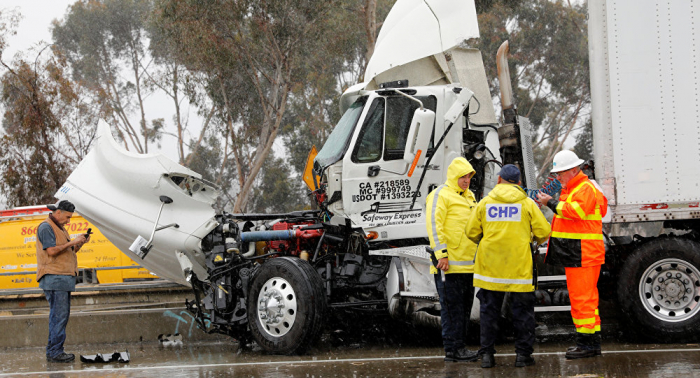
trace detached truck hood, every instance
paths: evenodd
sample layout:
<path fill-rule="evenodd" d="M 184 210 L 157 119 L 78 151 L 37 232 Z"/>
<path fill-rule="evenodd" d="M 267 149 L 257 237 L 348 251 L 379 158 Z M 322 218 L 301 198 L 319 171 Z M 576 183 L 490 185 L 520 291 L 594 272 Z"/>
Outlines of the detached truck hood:
<path fill-rule="evenodd" d="M 119 249 L 144 267 L 164 278 L 187 285 L 174 251 L 180 251 L 197 259 L 201 254 L 200 243 L 202 238 L 217 226 L 213 205 L 219 193 L 213 186 L 203 181 L 200 175 L 172 161 L 161 154 L 139 154 L 127 151 L 120 147 L 113 138 L 107 125 L 103 124 L 99 126 L 97 142 L 55 195 L 60 200 L 68 200 L 75 204 L 76 210 L 93 224 Z M 165 195 L 174 201 L 164 206 L 158 225 L 178 224 L 178 228 L 171 227 L 155 233 L 152 249 L 143 260 L 128 249 L 138 236 L 149 239 L 161 204 L 159 197 Z"/>
<path fill-rule="evenodd" d="M 364 81 L 369 82 L 376 76 L 393 68 L 447 51 L 469 39 L 479 37 L 479 31 L 475 6 L 473 1 L 456 0 L 401 0 L 394 5 L 383 24 L 377 39 L 374 53 L 368 63 Z M 422 83 L 410 83 L 414 85 L 426 85 Z"/>

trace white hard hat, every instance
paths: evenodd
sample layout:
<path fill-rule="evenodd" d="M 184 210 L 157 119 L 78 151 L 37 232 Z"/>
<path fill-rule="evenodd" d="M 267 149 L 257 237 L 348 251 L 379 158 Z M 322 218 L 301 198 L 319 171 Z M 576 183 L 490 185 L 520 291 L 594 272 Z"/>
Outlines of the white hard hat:
<path fill-rule="evenodd" d="M 555 155 L 553 159 L 553 167 L 551 171 L 553 173 L 565 171 L 579 166 L 585 162 L 577 156 L 573 151 L 567 150 L 562 150 Z"/>

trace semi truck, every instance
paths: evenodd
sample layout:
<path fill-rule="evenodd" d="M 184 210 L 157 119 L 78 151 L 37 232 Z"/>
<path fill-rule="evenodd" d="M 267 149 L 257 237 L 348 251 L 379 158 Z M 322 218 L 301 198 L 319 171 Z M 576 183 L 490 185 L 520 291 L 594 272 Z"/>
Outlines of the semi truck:
<path fill-rule="evenodd" d="M 102 124 L 96 144 L 55 195 L 71 201 L 112 243 L 157 275 L 192 287 L 195 300 L 185 303 L 202 330 L 255 341 L 269 353 L 301 353 L 318 338 L 331 309 L 362 313 L 373 310 L 388 312 L 395 320 L 439 327 L 439 302 L 430 269 L 424 200 L 429 192 L 445 181 L 448 164 L 456 157 L 465 156 L 477 170 L 470 187 L 480 199 L 496 184 L 498 168 L 506 162 L 520 166 L 525 187 L 536 187 L 528 121 L 517 114 L 510 86 L 506 43 L 498 53 L 502 120 L 497 121 L 480 51 L 473 44 L 479 36 L 475 7 L 472 1 L 407 0 L 396 3 L 385 20 L 363 82 L 346 89 L 339 102 L 343 115 L 318 154 L 310 154 L 304 176 L 318 209 L 281 214 L 233 214 L 213 211 L 218 189 L 198 174 L 158 154 L 141 155 L 123 150 L 112 138 L 109 128 Z M 664 81 L 675 76 L 659 72 L 661 62 L 673 62 L 664 54 L 681 53 L 684 59 L 697 59 L 685 49 L 666 50 L 667 31 L 676 27 L 664 10 L 664 23 L 656 24 L 641 12 L 619 13 L 620 6 L 635 7 L 632 2 L 599 0 L 590 2 L 590 41 L 596 163 L 587 164 L 611 202 L 605 225 L 607 246 L 604 284 L 619 294 L 625 315 L 646 326 L 649 336 L 664 339 L 682 338 L 699 328 L 700 260 L 693 217 L 697 217 L 697 171 L 687 157 L 697 153 L 697 129 L 692 122 L 670 123 L 667 117 L 693 117 L 674 110 L 674 95 Z M 568 311 L 565 278 L 558 270 L 542 267 L 537 311 Z M 665 56 L 648 65 L 656 74 L 617 67 L 631 60 L 623 51 L 656 48 Z M 632 29 L 617 31 L 618 22 L 651 29 L 645 34 Z M 683 103 L 695 107 L 695 89 L 684 92 Z M 678 85 L 688 86 L 695 73 L 688 73 Z M 642 91 L 639 83 L 652 83 L 657 90 Z M 631 144 L 648 137 L 646 149 Z M 641 34 L 649 38 L 646 44 L 635 42 Z M 681 172 L 692 178 L 681 184 Z M 686 60 L 676 64 L 693 70 Z M 681 145 L 688 156 L 681 162 Z M 666 190 L 651 190 L 658 183 Z M 687 20 L 689 13 L 678 11 Z"/>

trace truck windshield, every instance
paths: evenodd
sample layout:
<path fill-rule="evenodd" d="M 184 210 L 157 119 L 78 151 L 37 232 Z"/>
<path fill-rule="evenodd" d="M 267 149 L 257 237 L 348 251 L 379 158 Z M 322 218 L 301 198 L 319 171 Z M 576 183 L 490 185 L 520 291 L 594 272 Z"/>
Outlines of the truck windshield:
<path fill-rule="evenodd" d="M 314 167 L 318 173 L 327 167 L 342 159 L 347 149 L 355 127 L 367 100 L 367 96 L 361 97 L 348 108 L 326 141 L 324 145 L 316 157 Z"/>

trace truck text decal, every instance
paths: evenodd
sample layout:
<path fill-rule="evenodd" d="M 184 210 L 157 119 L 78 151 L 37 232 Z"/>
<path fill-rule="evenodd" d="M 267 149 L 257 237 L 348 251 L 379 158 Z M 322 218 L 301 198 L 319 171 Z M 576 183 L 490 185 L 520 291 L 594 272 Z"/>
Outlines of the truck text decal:
<path fill-rule="evenodd" d="M 412 198 L 414 193 L 408 179 L 400 179 L 396 180 L 390 180 L 371 182 L 359 183 L 359 194 L 352 194 L 352 202 L 377 201 L 381 201 L 403 199 Z M 417 197 L 421 197 L 421 193 L 419 192 Z"/>

